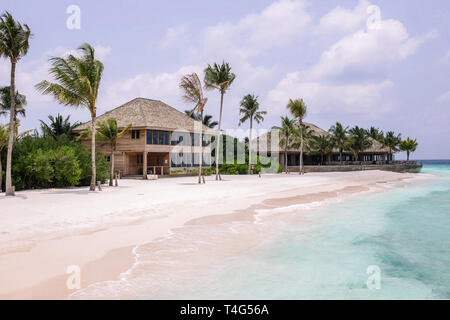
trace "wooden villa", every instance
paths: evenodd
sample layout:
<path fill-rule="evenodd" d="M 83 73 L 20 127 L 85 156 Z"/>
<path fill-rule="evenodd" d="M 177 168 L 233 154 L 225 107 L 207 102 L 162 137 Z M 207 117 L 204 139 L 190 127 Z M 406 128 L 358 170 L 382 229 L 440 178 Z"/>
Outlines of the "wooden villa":
<path fill-rule="evenodd" d="M 126 135 L 118 139 L 115 154 L 115 169 L 119 171 L 122 176 L 141 176 L 146 179 L 148 174 L 159 175 L 169 175 L 173 170 L 180 171 L 186 171 L 193 170 L 199 167 L 202 158 L 202 167 L 211 167 L 211 136 L 218 133 L 213 130 L 163 102 L 144 98 L 137 98 L 98 117 L 96 121 L 102 121 L 112 118 L 116 119 L 120 130 L 131 124 L 131 128 Z M 98 151 L 109 157 L 112 149 L 106 142 L 96 140 L 96 146 Z M 89 121 L 74 129 L 75 132 L 82 132 L 90 127 Z M 90 146 L 90 139 L 82 139 L 85 146 Z M 200 143 L 200 129 L 203 134 L 202 147 Z M 201 155 L 203 145 L 203 157 Z"/>
<path fill-rule="evenodd" d="M 384 164 L 394 159 L 389 159 L 389 148 L 385 147 L 379 142 L 369 137 L 372 142 L 372 146 L 368 149 L 360 152 L 360 159 L 356 159 L 353 153 L 344 150 L 342 156 L 343 165 L 379 165 Z M 286 150 L 275 143 L 271 144 L 271 134 L 270 132 L 253 140 L 251 144 L 252 151 L 259 154 L 270 156 L 278 152 L 280 164 L 285 165 L 285 158 Z M 341 164 L 339 150 L 335 148 L 322 159 L 322 155 L 309 151 L 305 142 L 303 157 L 305 166 L 317 166 L 325 164 L 327 165 L 336 166 Z M 290 147 L 287 150 L 287 160 L 288 166 L 291 171 L 296 171 L 300 163 L 300 149 Z M 313 136 L 331 136 L 328 132 L 311 123 L 304 123 Z M 277 136 L 278 141 L 282 140 L 283 136 Z"/>

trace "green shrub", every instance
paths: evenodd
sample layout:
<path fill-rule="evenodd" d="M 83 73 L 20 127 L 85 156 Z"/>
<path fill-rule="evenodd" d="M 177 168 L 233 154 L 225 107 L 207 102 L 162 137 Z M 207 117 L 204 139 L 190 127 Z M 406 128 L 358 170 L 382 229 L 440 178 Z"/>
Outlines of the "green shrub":
<path fill-rule="evenodd" d="M 91 176 L 91 154 L 90 150 L 84 147 L 80 142 L 72 141 L 66 137 L 60 137 L 58 140 L 51 137 L 27 136 L 16 141 L 13 151 L 13 164 L 12 169 L 13 183 L 17 190 L 57 187 L 80 186 L 86 186 L 90 184 Z M 106 159 L 102 154 L 96 153 L 96 160 L 97 180 L 104 182 L 109 178 L 109 164 Z"/>

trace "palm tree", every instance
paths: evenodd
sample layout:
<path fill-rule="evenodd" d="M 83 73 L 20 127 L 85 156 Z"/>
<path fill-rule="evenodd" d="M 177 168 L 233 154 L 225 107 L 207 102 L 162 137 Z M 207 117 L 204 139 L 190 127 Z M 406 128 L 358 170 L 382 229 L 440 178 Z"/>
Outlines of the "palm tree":
<path fill-rule="evenodd" d="M 10 88 L 11 87 L 7 86 L 5 87 L 1 87 L 0 90 L 0 116 L 2 115 L 6 115 L 10 109 Z M 14 96 L 15 98 L 15 118 L 17 114 L 21 114 L 20 115 L 25 117 L 26 113 L 24 108 L 27 104 L 26 96 L 21 94 L 17 91 L 16 91 Z"/>
<path fill-rule="evenodd" d="M 2 186 L 3 180 L 2 162 L 2 158 L 1 158 L 3 150 L 7 147 L 8 143 L 8 139 L 9 135 L 8 125 L 1 125 L 0 128 L 0 192 L 3 192 Z"/>
<path fill-rule="evenodd" d="M 273 127 L 273 129 L 275 129 L 279 130 L 281 136 L 280 143 L 280 147 L 285 149 L 284 150 L 284 155 L 285 153 L 284 160 L 284 165 L 285 173 L 288 173 L 288 155 L 287 157 L 288 148 L 291 147 L 291 137 L 294 133 L 294 125 L 297 120 L 295 119 L 290 119 L 289 117 L 285 116 L 286 117 L 281 117 L 281 127 Z"/>
<path fill-rule="evenodd" d="M 196 73 L 192 73 L 182 77 L 179 87 L 183 90 L 183 99 L 187 102 L 192 103 L 195 105 L 191 112 L 191 114 L 197 111 L 200 115 L 200 120 L 202 124 L 203 119 L 203 115 L 204 109 L 208 99 L 204 96 L 201 81 Z M 202 177 L 203 151 L 203 125 L 200 125 L 200 133 L 199 133 L 201 152 L 199 163 L 198 183 L 201 184 L 202 182 L 201 175 Z"/>
<path fill-rule="evenodd" d="M 1 156 L 4 149 L 8 146 L 9 136 L 9 124 L 5 124 L 7 125 L 0 125 L 0 192 L 2 192 L 3 175 L 2 166 L 2 161 Z M 33 130 L 28 130 L 23 132 L 19 134 L 18 131 L 19 124 L 17 123 L 16 123 L 14 131 L 14 140 L 27 134 Z"/>
<path fill-rule="evenodd" d="M 255 120 L 258 124 L 264 120 L 264 116 L 268 113 L 265 111 L 259 111 L 259 106 L 258 97 L 254 95 L 248 94 L 241 100 L 240 105 L 240 114 L 242 117 L 239 122 L 239 126 L 249 120 L 250 122 L 250 131 L 248 148 L 249 150 L 249 161 L 248 174 L 252 173 L 251 166 L 252 168 L 251 146 L 252 136 L 253 120 Z"/>
<path fill-rule="evenodd" d="M 235 74 L 231 72 L 231 68 L 228 63 L 223 62 L 220 66 L 215 62 L 213 66 L 209 65 L 204 71 L 205 75 L 204 81 L 206 90 L 212 90 L 216 89 L 219 90 L 221 96 L 220 103 L 220 111 L 218 129 L 218 134 L 216 137 L 216 152 L 215 150 L 216 158 L 216 180 L 221 180 L 219 173 L 219 165 L 220 145 L 221 127 L 222 123 L 223 105 L 224 95 L 236 78 Z"/>
<path fill-rule="evenodd" d="M 14 132 L 16 116 L 15 113 L 15 81 L 16 65 L 21 58 L 27 54 L 29 47 L 29 40 L 32 35 L 28 25 L 23 25 L 15 20 L 9 12 L 6 12 L 0 16 L 0 56 L 10 60 L 11 65 L 10 88 L 10 113 L 9 134 L 6 169 L 6 196 L 13 196 L 14 192 L 12 188 L 11 170 L 12 162 L 12 153 L 14 141 Z"/>
<path fill-rule="evenodd" d="M 95 192 L 96 174 L 95 154 L 96 120 L 96 102 L 104 68 L 103 64 L 99 60 L 95 59 L 95 51 L 93 47 L 88 44 L 83 44 L 78 49 L 82 55 L 80 58 L 70 55 L 65 58 L 54 57 L 50 59 L 52 66 L 49 71 L 51 75 L 55 78 L 56 83 L 52 83 L 47 81 L 43 81 L 36 85 L 36 89 L 44 94 L 52 95 L 58 102 L 66 106 L 79 107 L 84 107 L 89 110 L 91 117 L 91 128 L 92 132 L 91 143 L 92 176 L 91 181 L 90 190 Z"/>
<path fill-rule="evenodd" d="M 109 144 L 111 149 L 110 162 L 110 177 L 109 186 L 113 186 L 114 168 L 114 154 L 116 150 L 117 140 L 124 135 L 130 130 L 132 126 L 131 124 L 126 127 L 121 131 L 119 131 L 116 119 L 112 118 L 106 119 L 108 120 L 98 122 L 98 126 L 97 135 L 99 139 L 105 141 Z"/>
<path fill-rule="evenodd" d="M 399 146 L 401 151 L 406 151 L 407 153 L 407 161 L 409 161 L 411 152 L 415 152 L 418 146 L 418 143 L 416 139 L 410 139 L 409 137 L 405 140 L 401 141 L 401 142 Z"/>
<path fill-rule="evenodd" d="M 382 142 L 384 136 L 383 131 L 379 130 L 379 129 L 372 126 L 367 130 L 366 131 L 368 135 L 369 136 L 375 140 L 379 142 Z"/>
<path fill-rule="evenodd" d="M 351 135 L 350 139 L 351 143 L 351 148 L 355 154 L 356 157 L 359 162 L 360 158 L 360 152 L 361 152 L 368 149 L 372 147 L 373 142 L 368 135 L 365 129 L 355 126 L 355 127 L 349 130 L 350 136 Z"/>
<path fill-rule="evenodd" d="M 348 135 L 349 126 L 345 127 L 340 123 L 338 122 L 330 128 L 329 131 L 333 138 L 333 145 L 339 149 L 340 159 L 340 163 L 342 166 L 343 162 L 343 155 L 342 157 L 343 151 L 347 147 L 348 143 L 348 138 L 347 133 Z"/>
<path fill-rule="evenodd" d="M 56 139 L 63 135 L 67 136 L 71 140 L 75 137 L 75 133 L 73 131 L 74 128 L 80 125 L 80 122 L 76 122 L 72 124 L 70 122 L 70 115 L 64 119 L 63 116 L 59 114 L 55 117 L 49 115 L 48 118 L 51 122 L 48 124 L 41 120 L 39 120 L 41 124 L 41 130 L 44 136 L 50 136 Z"/>
<path fill-rule="evenodd" d="M 333 148 L 333 144 L 332 137 L 323 135 L 319 135 L 321 136 L 313 136 L 311 137 L 309 145 L 311 150 L 315 153 L 319 154 L 321 157 L 321 165 L 325 164 L 324 163 L 324 156 L 329 154 L 332 150 Z"/>
<path fill-rule="evenodd" d="M 216 121 L 212 121 L 213 116 L 207 114 L 203 116 L 203 122 L 202 120 L 203 125 L 204 125 L 212 129 L 218 125 L 218 122 Z M 189 116 L 193 119 L 199 122 L 201 117 L 199 113 L 192 113 L 192 110 L 185 110 L 185 114 Z"/>
<path fill-rule="evenodd" d="M 383 145 L 388 147 L 389 149 L 389 161 L 392 161 L 393 157 L 393 153 L 399 151 L 399 145 L 401 141 L 401 136 L 400 134 L 396 135 L 393 131 L 388 131 L 390 132 L 387 132 L 384 138 L 382 143 Z"/>
<path fill-rule="evenodd" d="M 307 112 L 307 106 L 305 102 L 301 99 L 294 100 L 290 99 L 289 103 L 287 104 L 287 108 L 289 109 L 291 113 L 298 121 L 300 137 L 300 160 L 299 175 L 303 174 L 303 150 L 304 146 L 303 131 L 303 121 L 306 116 Z"/>

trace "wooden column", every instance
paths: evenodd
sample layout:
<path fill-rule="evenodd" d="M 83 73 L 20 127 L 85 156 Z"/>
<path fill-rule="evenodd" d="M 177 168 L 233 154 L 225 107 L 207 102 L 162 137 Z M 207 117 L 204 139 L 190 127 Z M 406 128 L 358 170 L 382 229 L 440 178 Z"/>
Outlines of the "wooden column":
<path fill-rule="evenodd" d="M 147 160 L 148 152 L 143 152 L 143 179 L 147 180 L 148 176 L 147 178 Z"/>

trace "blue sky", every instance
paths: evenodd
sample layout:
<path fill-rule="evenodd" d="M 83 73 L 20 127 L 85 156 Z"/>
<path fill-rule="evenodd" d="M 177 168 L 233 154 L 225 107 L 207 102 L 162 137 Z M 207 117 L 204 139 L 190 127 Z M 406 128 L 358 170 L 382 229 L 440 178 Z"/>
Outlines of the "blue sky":
<path fill-rule="evenodd" d="M 72 120 L 89 120 L 89 112 L 61 107 L 49 97 L 39 95 L 32 87 L 38 82 L 48 78 L 48 57 L 64 55 L 86 41 L 95 46 L 98 55 L 106 66 L 98 104 L 100 114 L 138 96 L 161 100 L 181 110 L 190 108 L 181 99 L 178 83 L 182 75 L 195 71 L 200 74 L 207 64 L 224 60 L 230 63 L 238 78 L 225 98 L 224 128 L 237 128 L 239 101 L 247 93 L 258 94 L 261 106 L 269 114 L 259 128 L 268 128 L 279 123 L 280 116 L 288 115 L 285 106 L 289 98 L 304 97 L 310 110 L 306 120 L 327 129 L 335 122 L 366 127 L 373 125 L 384 130 L 393 130 L 419 140 L 420 146 L 414 157 L 422 159 L 450 158 L 450 76 L 450 3 L 444 0 L 427 2 L 416 0 L 376 1 L 314 1 L 310 0 L 242 1 L 47 1 L 3 0 L 0 9 L 10 11 L 16 19 L 29 25 L 34 33 L 29 53 L 18 65 L 17 83 L 19 91 L 28 96 L 27 117 L 22 120 L 23 128 L 34 128 L 50 114 L 72 114 Z M 81 29 L 71 31 L 66 27 L 67 7 L 74 4 L 81 8 Z M 207 112 L 218 118 L 219 105 L 217 92 L 208 92 Z M 9 85 L 9 62 L 3 58 L 0 62 L 0 85 Z M 379 7 L 379 20 L 373 6 Z"/>

